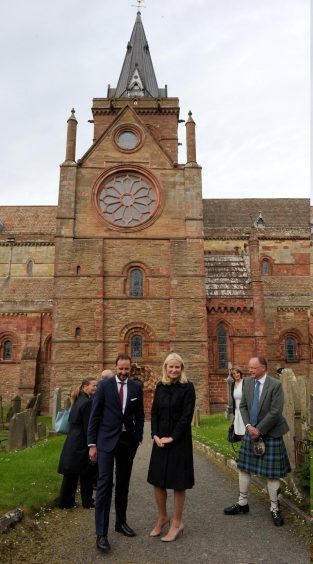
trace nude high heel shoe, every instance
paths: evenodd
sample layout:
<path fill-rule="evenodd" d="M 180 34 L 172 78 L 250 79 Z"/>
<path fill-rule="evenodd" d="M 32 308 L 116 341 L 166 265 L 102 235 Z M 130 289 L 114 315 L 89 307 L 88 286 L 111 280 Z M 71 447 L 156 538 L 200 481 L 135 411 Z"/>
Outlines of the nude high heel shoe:
<path fill-rule="evenodd" d="M 168 524 L 169 524 L 170 520 L 169 517 L 168 519 L 164 521 L 161 525 L 161 526 L 156 525 L 152 531 L 150 532 L 149 536 L 152 537 L 156 537 L 160 536 L 161 533 L 163 528 Z"/>
<path fill-rule="evenodd" d="M 175 532 L 170 534 L 170 530 L 169 532 L 166 536 L 162 537 L 161 540 L 163 542 L 171 542 L 176 541 L 177 537 L 181 534 L 182 536 L 184 531 L 184 526 L 182 523 L 179 527 L 175 527 Z"/>

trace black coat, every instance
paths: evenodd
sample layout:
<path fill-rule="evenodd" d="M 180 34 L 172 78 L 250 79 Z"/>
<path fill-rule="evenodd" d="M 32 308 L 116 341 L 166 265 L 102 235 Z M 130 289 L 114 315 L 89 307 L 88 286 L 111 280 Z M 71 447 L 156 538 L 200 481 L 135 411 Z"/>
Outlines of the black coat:
<path fill-rule="evenodd" d="M 170 436 L 175 440 L 162 448 L 158 447 L 155 442 L 153 444 L 148 475 L 148 482 L 155 486 L 172 489 L 181 490 L 192 488 L 194 481 L 191 425 L 195 404 L 195 391 L 192 383 L 182 383 L 178 382 L 170 385 L 158 384 L 156 389 L 151 412 L 151 422 L 152 438 L 155 434 L 160 437 Z"/>
<path fill-rule="evenodd" d="M 76 401 L 73 405 L 69 416 L 70 428 L 69 433 L 65 441 L 60 458 L 58 469 L 59 473 L 64 475 L 71 474 L 78 474 L 82 473 L 88 469 L 90 464 L 89 457 L 89 449 L 87 443 L 87 432 L 88 426 L 92 403 L 92 398 L 83 392 L 80 393 Z"/>

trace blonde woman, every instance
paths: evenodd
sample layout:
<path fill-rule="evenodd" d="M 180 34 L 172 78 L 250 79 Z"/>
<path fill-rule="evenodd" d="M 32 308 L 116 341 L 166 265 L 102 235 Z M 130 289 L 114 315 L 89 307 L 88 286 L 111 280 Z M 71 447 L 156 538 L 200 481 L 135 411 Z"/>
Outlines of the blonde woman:
<path fill-rule="evenodd" d="M 157 384 L 151 412 L 151 425 L 153 444 L 148 475 L 148 482 L 154 486 L 154 491 L 158 512 L 158 517 L 155 527 L 150 533 L 150 537 L 160 536 L 165 525 L 171 523 L 167 534 L 160 539 L 164 542 L 175 541 L 179 534 L 183 533 L 184 528 L 182 517 L 185 498 L 185 490 L 193 487 L 194 479 L 191 425 L 195 404 L 195 392 L 193 384 L 186 379 L 183 359 L 177 353 L 171 353 L 165 360 L 163 367 L 163 374 L 162 381 Z M 173 517 L 170 523 L 166 504 L 167 500 L 167 489 L 174 489 L 174 502 Z"/>
<path fill-rule="evenodd" d="M 95 393 L 97 382 L 94 378 L 87 378 L 82 381 L 81 385 L 76 388 L 71 395 L 72 405 L 69 417 L 70 429 L 62 450 L 58 468 L 58 473 L 63 474 L 63 478 L 59 498 L 59 507 L 62 509 L 69 509 L 76 506 L 75 497 L 79 478 L 80 480 L 80 485 L 82 504 L 84 508 L 90 508 L 94 507 L 94 501 L 92 497 L 95 468 L 89 461 L 89 451 L 87 443 L 87 432 L 92 402 L 92 395 Z"/>

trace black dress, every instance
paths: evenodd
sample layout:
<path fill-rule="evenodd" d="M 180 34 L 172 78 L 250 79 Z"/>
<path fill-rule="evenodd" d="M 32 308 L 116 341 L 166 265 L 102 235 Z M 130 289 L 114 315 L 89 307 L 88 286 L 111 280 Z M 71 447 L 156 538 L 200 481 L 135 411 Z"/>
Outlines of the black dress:
<path fill-rule="evenodd" d="M 193 488 L 194 479 L 191 425 L 195 404 L 195 391 L 192 382 L 183 383 L 177 382 L 167 385 L 158 382 L 156 389 L 151 412 L 151 423 L 152 437 L 156 435 L 161 438 L 166 436 L 174 438 L 173 442 L 160 449 L 154 441 L 152 449 L 147 481 L 157 487 L 179 490 Z"/>
<path fill-rule="evenodd" d="M 78 483 L 78 479 L 80 479 L 80 484 L 82 501 L 83 507 L 89 507 L 93 505 L 92 492 L 93 494 L 93 485 L 96 467 L 89 462 L 89 449 L 87 443 L 87 432 L 89 419 L 91 410 L 92 400 L 87 394 L 81 392 L 73 405 L 69 417 L 70 429 L 62 450 L 58 467 L 58 472 L 64 476 L 60 491 L 59 504 L 60 508 L 69 508 L 75 506 L 75 496 Z"/>

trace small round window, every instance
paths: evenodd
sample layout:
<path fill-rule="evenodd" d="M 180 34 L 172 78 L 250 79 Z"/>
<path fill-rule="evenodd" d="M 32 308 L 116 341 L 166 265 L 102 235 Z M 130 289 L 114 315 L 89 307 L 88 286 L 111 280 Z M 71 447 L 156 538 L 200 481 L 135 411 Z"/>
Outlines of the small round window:
<path fill-rule="evenodd" d="M 137 134 L 132 131 L 125 130 L 123 131 L 117 135 L 117 137 L 116 141 L 120 148 L 124 149 L 125 150 L 131 150 L 135 148 L 139 143 L 139 140 Z"/>

